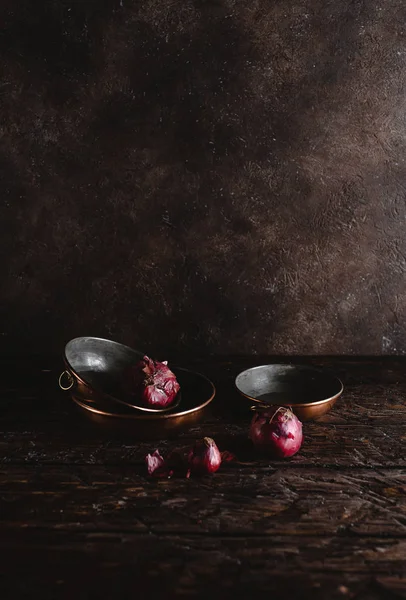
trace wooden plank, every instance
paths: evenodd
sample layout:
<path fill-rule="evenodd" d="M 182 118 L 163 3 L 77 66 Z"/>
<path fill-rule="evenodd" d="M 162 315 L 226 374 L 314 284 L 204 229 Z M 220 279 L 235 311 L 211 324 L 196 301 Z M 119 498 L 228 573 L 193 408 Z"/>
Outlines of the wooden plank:
<path fill-rule="evenodd" d="M 347 390 L 335 409 L 319 422 L 304 424 L 305 442 L 299 454 L 288 461 L 273 461 L 254 453 L 246 435 L 251 415 L 233 389 L 233 377 L 243 368 L 278 358 L 226 358 L 221 362 L 216 359 L 196 362 L 197 368 L 215 380 L 219 391 L 213 415 L 203 424 L 180 436 L 177 441 L 142 443 L 131 438 L 108 437 L 86 423 L 56 386 L 58 371 L 51 363 L 0 363 L 0 575 L 0 597 L 31 597 L 33 589 L 44 598 L 128 597 L 129 591 L 138 597 L 249 597 L 253 591 L 269 593 L 273 598 L 377 600 L 406 597 L 406 359 L 295 358 L 291 361 L 326 365 L 343 378 Z M 221 448 L 236 452 L 239 462 L 225 464 L 215 476 L 198 479 L 153 480 L 145 477 L 144 455 L 158 446 L 164 452 L 176 445 L 189 445 L 204 434 L 213 436 Z"/>
<path fill-rule="evenodd" d="M 314 598 L 318 599 L 345 598 L 381 599 L 388 598 L 388 590 L 404 590 L 406 540 L 335 537 L 305 537 L 300 540 L 288 536 L 269 538 L 208 537 L 138 535 L 131 533 L 88 533 L 44 532 L 34 536 L 28 531 L 10 534 L 1 530 L 0 549 L 2 557 L 0 590 L 4 597 L 18 597 L 32 588 L 48 597 L 67 597 L 75 590 L 75 597 L 83 598 L 92 597 L 113 597 L 113 591 L 119 597 L 127 597 L 130 592 L 142 598 L 151 598 L 153 593 L 161 592 L 165 598 L 188 596 L 223 598 L 233 594 L 240 598 L 254 592 L 266 591 L 274 598 Z M 8 596 L 3 593 L 9 588 L 15 595 Z"/>
<path fill-rule="evenodd" d="M 281 461 L 272 461 L 255 453 L 248 439 L 248 431 L 251 414 L 242 419 L 234 418 L 231 423 L 225 423 L 223 418 L 215 416 L 198 427 L 191 429 L 176 440 L 139 443 L 131 434 L 115 437 L 83 422 L 81 415 L 65 402 L 64 409 L 54 415 L 54 421 L 47 414 L 42 421 L 39 415 L 29 420 L 30 412 L 22 421 L 2 419 L 0 423 L 0 463 L 15 464 L 140 464 L 148 452 L 158 447 L 164 452 L 178 445 L 191 445 L 195 439 L 207 435 L 213 437 L 221 448 L 235 452 L 241 462 L 254 462 L 259 467 L 277 467 L 281 465 Z M 322 422 L 304 424 L 304 442 L 299 454 L 284 463 L 286 469 L 292 466 L 370 467 L 400 467 L 406 465 L 406 413 L 397 411 L 395 418 L 390 408 L 380 409 L 381 418 L 365 416 L 365 405 L 346 407 L 344 403 Z M 371 405 L 368 410 L 374 411 Z"/>
<path fill-rule="evenodd" d="M 146 477 L 140 467 L 125 466 L 121 468 L 95 465 L 91 467 L 44 466 L 19 468 L 7 466 L 0 471 L 0 521 L 4 527 L 19 529 L 45 527 L 58 530 L 80 530 L 148 532 L 161 535 L 175 533 L 241 536 L 318 536 L 343 535 L 406 538 L 406 472 L 402 469 L 381 470 L 335 471 L 319 468 L 293 468 L 264 471 L 249 467 L 235 468 L 226 467 L 212 477 L 189 479 L 155 480 Z"/>

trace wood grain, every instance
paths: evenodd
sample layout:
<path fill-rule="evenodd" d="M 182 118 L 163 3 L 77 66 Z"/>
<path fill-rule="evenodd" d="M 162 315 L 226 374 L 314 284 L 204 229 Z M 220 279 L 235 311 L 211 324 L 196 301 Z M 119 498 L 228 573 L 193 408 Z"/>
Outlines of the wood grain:
<path fill-rule="evenodd" d="M 262 361 L 263 357 L 198 361 L 193 365 L 213 378 L 219 390 L 213 413 L 206 422 L 171 441 L 143 443 L 133 439 L 107 438 L 84 420 L 65 395 L 56 390 L 58 367 L 50 360 L 18 363 L 11 359 L 0 366 L 1 379 L 0 422 L 0 591 L 3 598 L 28 598 L 33 588 L 45 598 L 137 597 L 148 598 L 158 594 L 164 597 L 246 597 L 253 592 L 268 592 L 274 598 L 296 598 L 377 600 L 406 597 L 406 473 L 405 469 L 406 411 L 406 371 L 403 359 L 307 358 L 304 362 L 322 364 L 342 377 L 346 391 L 332 412 L 318 422 L 304 424 L 305 442 L 299 454 L 286 462 L 255 455 L 246 434 L 251 413 L 232 388 L 233 377 L 240 369 Z M 144 455 L 158 446 L 163 453 L 176 446 L 186 446 L 205 434 L 213 435 L 220 447 L 237 453 L 236 462 L 224 464 L 212 478 L 157 480 L 146 478 Z"/>

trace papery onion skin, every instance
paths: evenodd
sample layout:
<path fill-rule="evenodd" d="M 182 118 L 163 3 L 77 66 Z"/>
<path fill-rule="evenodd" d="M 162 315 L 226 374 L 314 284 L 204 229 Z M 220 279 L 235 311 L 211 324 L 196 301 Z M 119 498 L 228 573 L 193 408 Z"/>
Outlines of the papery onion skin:
<path fill-rule="evenodd" d="M 134 366 L 129 369 L 126 374 L 126 384 L 128 389 L 132 395 L 138 395 L 143 405 L 150 408 L 167 408 L 173 403 L 180 389 L 180 385 L 176 378 L 175 374 L 171 371 L 167 365 L 167 361 L 160 362 L 144 356 L 142 360 Z"/>
<path fill-rule="evenodd" d="M 188 460 L 189 466 L 191 473 L 200 475 L 213 473 L 217 471 L 220 467 L 222 460 L 221 454 L 216 444 L 212 438 L 206 437 L 201 440 L 197 441 L 192 449 L 189 453 Z"/>
<path fill-rule="evenodd" d="M 298 452 L 301 447 L 303 440 L 302 424 L 295 414 L 289 409 L 284 407 L 270 409 L 265 411 L 258 411 L 255 413 L 250 426 L 250 438 L 256 448 L 276 458 L 287 458 L 292 456 Z"/>

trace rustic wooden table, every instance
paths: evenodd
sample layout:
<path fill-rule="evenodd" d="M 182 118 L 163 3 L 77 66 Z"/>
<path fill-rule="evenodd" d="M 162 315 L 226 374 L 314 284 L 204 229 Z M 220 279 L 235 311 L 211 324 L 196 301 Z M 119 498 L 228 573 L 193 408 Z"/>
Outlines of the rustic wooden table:
<path fill-rule="evenodd" d="M 406 597 L 406 362 L 401 359 L 366 359 L 320 358 L 301 362 L 325 365 L 343 379 L 345 392 L 333 411 L 319 422 L 304 424 L 305 441 L 300 454 L 285 462 L 253 458 L 247 438 L 249 415 L 237 408 L 242 404 L 232 387 L 233 377 L 240 369 L 262 362 L 259 358 L 200 362 L 196 367 L 219 384 L 213 416 L 201 426 L 181 436 L 184 444 L 204 435 L 212 435 L 222 449 L 234 450 L 245 465 L 228 463 L 214 476 L 201 479 L 150 480 L 145 476 L 144 454 L 158 444 L 138 443 L 135 439 L 108 439 L 84 421 L 66 396 L 57 389 L 58 365 L 48 361 L 1 360 L 0 510 L 1 598 L 141 598 L 204 597 L 208 598 L 249 597 L 250 592 L 268 592 L 271 598 L 355 599 L 366 600 Z M 174 443 L 158 443 L 163 452 Z"/>

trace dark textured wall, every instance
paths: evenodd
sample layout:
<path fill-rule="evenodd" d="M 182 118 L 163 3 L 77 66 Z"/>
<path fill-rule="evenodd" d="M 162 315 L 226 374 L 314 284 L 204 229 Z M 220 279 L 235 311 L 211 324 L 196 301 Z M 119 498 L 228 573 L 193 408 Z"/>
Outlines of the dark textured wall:
<path fill-rule="evenodd" d="M 89 334 L 106 336 L 155 352 L 362 353 L 403 353 L 406 349 L 406 231 L 406 8 L 403 0 L 273 0 L 145 0 L 41 0 L 1 0 L 0 11 L 1 85 L 1 252 L 4 257 L 0 295 L 2 314 L 0 343 L 2 349 L 58 349 L 73 335 Z"/>

